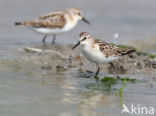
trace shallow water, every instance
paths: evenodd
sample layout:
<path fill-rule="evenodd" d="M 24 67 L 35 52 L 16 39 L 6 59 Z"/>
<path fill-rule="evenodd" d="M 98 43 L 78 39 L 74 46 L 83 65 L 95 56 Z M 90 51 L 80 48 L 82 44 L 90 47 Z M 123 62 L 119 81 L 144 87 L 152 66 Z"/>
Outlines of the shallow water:
<path fill-rule="evenodd" d="M 155 32 L 156 28 L 156 0 L 144 1 L 140 0 L 136 1 L 128 0 L 121 0 L 115 1 L 111 0 L 107 1 L 95 0 L 97 1 L 83 0 L 76 1 L 70 0 L 57 1 L 53 0 L 16 0 L 12 1 L 6 0 L 0 0 L 0 12 L 1 16 L 0 23 L 0 75 L 0 114 L 3 116 L 41 116 L 45 115 L 47 116 L 58 115 L 62 116 L 67 115 L 86 115 L 90 116 L 95 115 L 120 116 L 123 103 L 129 106 L 132 104 L 144 106 L 152 106 L 156 108 L 156 103 L 155 99 L 156 93 L 156 82 L 151 80 L 154 75 L 136 75 L 130 74 L 129 77 L 144 80 L 148 80 L 141 83 L 127 84 L 124 90 L 122 99 L 113 93 L 108 93 L 98 88 L 87 88 L 88 85 L 92 84 L 97 85 L 95 79 L 91 78 L 83 78 L 81 77 L 77 78 L 77 72 L 73 70 L 66 72 L 58 73 L 39 69 L 36 63 L 34 66 L 33 62 L 23 63 L 23 59 L 28 58 L 29 54 L 19 52 L 24 46 L 40 46 L 42 35 L 38 35 L 30 31 L 23 27 L 16 27 L 13 25 L 15 21 L 19 21 L 30 20 L 40 15 L 57 9 L 70 7 L 74 6 L 78 7 L 84 11 L 84 14 L 91 23 L 89 26 L 81 22 L 71 31 L 61 35 L 58 35 L 57 39 L 57 43 L 62 44 L 70 44 L 76 41 L 80 32 L 85 31 L 92 33 L 94 35 L 107 41 L 114 42 L 113 34 L 117 32 L 121 35 L 119 39 L 114 41 L 121 42 L 134 40 L 149 41 L 147 40 L 156 36 Z M 105 73 L 100 73 L 101 78 Z M 47 38 L 50 42 L 51 37 Z M 151 51 L 155 50 L 154 46 Z"/>

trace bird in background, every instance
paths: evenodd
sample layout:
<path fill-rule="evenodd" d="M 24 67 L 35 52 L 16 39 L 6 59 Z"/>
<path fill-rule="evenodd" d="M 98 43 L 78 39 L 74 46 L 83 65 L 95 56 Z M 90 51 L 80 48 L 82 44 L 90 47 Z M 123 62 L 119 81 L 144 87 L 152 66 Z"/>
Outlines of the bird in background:
<path fill-rule="evenodd" d="M 108 62 L 113 68 L 117 78 L 120 78 L 117 73 L 117 71 L 115 65 L 111 62 L 125 55 L 127 55 L 132 53 L 136 50 L 134 50 L 127 48 L 120 48 L 112 44 L 110 44 L 106 42 L 99 39 L 97 39 L 93 37 L 88 33 L 86 32 L 82 32 L 81 34 L 80 32 L 79 41 L 71 48 L 73 49 L 77 48 L 76 47 L 80 45 L 80 49 L 84 57 L 90 61 L 91 62 L 95 63 L 97 66 L 97 70 L 95 74 L 95 78 L 97 76 L 100 70 L 100 65 L 101 65 L 106 62 Z"/>
<path fill-rule="evenodd" d="M 84 18 L 82 12 L 77 8 L 71 8 L 63 10 L 58 10 L 54 12 L 43 15 L 38 18 L 34 20 L 21 22 L 15 22 L 15 25 L 20 26 L 18 25 L 23 25 L 36 32 L 44 35 L 42 41 L 44 44 L 48 35 L 53 35 L 52 45 L 53 44 L 55 44 L 56 34 L 57 34 L 69 31 L 70 30 L 75 27 L 79 20 L 81 20 L 88 24 L 90 24 L 89 21 Z"/>

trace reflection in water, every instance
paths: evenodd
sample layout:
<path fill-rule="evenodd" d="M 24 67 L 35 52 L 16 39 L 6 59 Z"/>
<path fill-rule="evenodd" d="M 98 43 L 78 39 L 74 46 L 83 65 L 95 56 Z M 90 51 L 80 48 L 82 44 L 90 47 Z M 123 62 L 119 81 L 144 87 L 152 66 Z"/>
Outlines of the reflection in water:
<path fill-rule="evenodd" d="M 83 81 L 75 80 L 75 77 L 72 81 L 71 79 L 70 81 L 71 77 L 68 77 L 63 84 L 63 88 L 64 92 L 63 92 L 65 96 L 61 101 L 65 104 L 72 104 L 76 105 L 76 111 L 78 114 L 79 115 L 91 116 L 98 115 L 105 115 L 110 116 L 114 114 L 115 112 L 120 115 L 120 106 L 119 97 L 116 96 L 112 94 L 113 95 L 109 94 L 110 95 L 106 94 L 103 90 L 90 90 L 80 87 L 78 87 L 82 85 L 82 84 L 86 86 L 86 85 L 89 81 L 84 79 Z M 61 113 L 61 115 L 66 115 L 69 113 L 67 112 L 63 112 L 65 113 Z M 115 109 L 113 113 L 112 114 L 112 109 Z M 95 81 L 94 79 L 93 81 Z"/>

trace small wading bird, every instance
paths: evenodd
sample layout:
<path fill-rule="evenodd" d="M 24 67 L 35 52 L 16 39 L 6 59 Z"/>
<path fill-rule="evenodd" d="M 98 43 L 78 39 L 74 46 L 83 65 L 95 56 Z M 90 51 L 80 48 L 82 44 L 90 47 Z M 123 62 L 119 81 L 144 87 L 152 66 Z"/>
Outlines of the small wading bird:
<path fill-rule="evenodd" d="M 50 13 L 44 15 L 34 20 L 21 22 L 15 22 L 15 25 L 23 25 L 29 28 L 38 33 L 43 34 L 44 34 L 44 36 L 42 40 L 42 42 L 46 42 L 45 41 L 48 35 L 53 35 L 52 45 L 53 44 L 55 43 L 56 34 L 68 31 L 75 27 L 79 20 L 81 20 L 87 23 L 87 24 L 91 24 L 82 16 L 82 12 L 77 8 L 71 8 L 64 10 L 60 10 Z"/>
<path fill-rule="evenodd" d="M 73 46 L 72 49 L 73 49 L 80 45 L 80 48 L 83 55 L 84 56 L 90 61 L 96 64 L 98 68 L 96 72 L 95 76 L 97 76 L 100 70 L 100 65 L 106 62 L 110 62 L 109 63 L 113 68 L 115 72 L 117 78 L 119 78 L 118 74 L 117 76 L 117 71 L 114 65 L 111 61 L 115 60 L 125 55 L 127 55 L 134 52 L 134 50 L 126 48 L 120 48 L 114 45 L 107 43 L 106 42 L 92 37 L 89 33 L 85 32 L 82 32 L 80 35 L 78 43 Z"/>

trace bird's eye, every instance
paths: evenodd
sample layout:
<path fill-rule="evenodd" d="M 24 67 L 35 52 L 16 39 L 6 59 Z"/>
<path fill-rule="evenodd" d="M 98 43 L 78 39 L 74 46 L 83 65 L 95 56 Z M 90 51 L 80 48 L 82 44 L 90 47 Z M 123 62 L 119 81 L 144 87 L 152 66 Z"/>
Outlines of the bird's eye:
<path fill-rule="evenodd" d="M 81 13 L 79 11 L 78 15 L 81 16 Z"/>
<path fill-rule="evenodd" d="M 81 41 L 87 40 L 86 39 L 86 37 L 84 37 Z"/>

